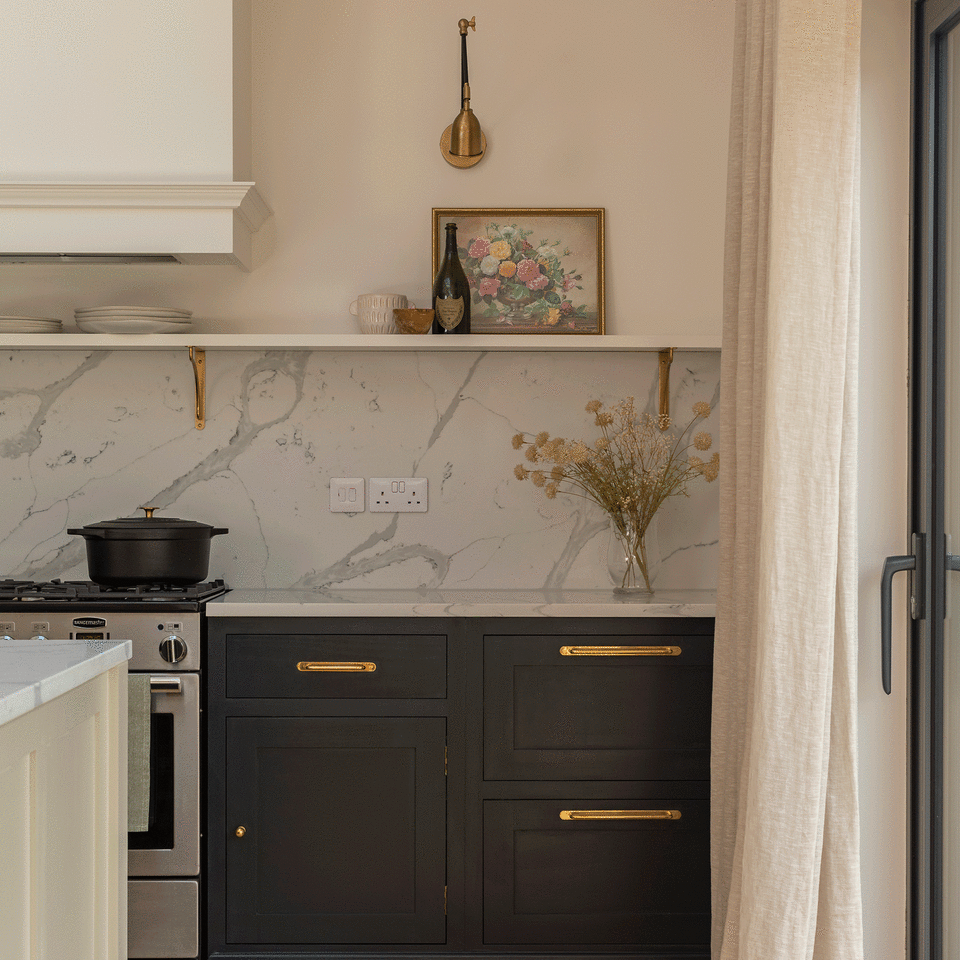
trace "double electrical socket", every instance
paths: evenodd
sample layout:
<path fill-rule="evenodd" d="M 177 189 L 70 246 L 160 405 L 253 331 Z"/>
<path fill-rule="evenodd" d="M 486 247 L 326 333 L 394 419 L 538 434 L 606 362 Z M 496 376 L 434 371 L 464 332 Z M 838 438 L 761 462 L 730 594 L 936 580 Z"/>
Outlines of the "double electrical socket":
<path fill-rule="evenodd" d="M 424 478 L 392 478 L 374 477 L 369 479 L 369 512 L 428 512 L 428 480 Z M 363 512 L 365 508 L 364 478 L 332 478 L 330 482 L 330 508 L 332 512 L 345 512 L 354 513 Z"/>

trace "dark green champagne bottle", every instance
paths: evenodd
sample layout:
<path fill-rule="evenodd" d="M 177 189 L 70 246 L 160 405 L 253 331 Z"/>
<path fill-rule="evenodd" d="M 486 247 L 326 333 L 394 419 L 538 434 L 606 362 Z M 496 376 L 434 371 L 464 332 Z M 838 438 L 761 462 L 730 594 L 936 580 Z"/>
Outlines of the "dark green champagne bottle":
<path fill-rule="evenodd" d="M 444 256 L 434 283 L 432 304 L 434 309 L 433 334 L 470 334 L 470 322 L 471 292 L 457 252 L 457 223 L 446 223 L 446 244 Z"/>

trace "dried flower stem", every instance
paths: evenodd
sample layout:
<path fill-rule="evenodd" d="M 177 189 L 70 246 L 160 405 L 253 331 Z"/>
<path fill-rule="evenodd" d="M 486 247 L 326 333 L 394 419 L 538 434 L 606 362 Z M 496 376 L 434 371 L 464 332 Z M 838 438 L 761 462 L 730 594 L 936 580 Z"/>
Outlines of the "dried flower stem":
<path fill-rule="evenodd" d="M 514 473 L 520 480 L 532 475 L 535 482 L 551 500 L 559 492 L 583 497 L 599 505 L 611 518 L 622 539 L 633 549 L 649 590 L 644 534 L 665 499 L 687 494 L 687 486 L 701 475 L 709 483 L 719 474 L 719 454 L 715 452 L 708 463 L 696 456 L 688 456 L 689 450 L 705 451 L 713 444 L 710 434 L 702 430 L 691 440 L 688 436 L 694 424 L 710 415 L 710 406 L 703 400 L 694 405 L 694 417 L 679 434 L 662 430 L 663 418 L 637 413 L 633 397 L 615 403 L 606 411 L 600 401 L 592 400 L 586 406 L 602 434 L 591 447 L 581 440 L 568 441 L 542 432 L 531 438 L 526 434 L 516 434 L 512 441 L 514 449 L 528 448 L 524 457 L 530 464 L 552 464 L 546 483 L 544 470 L 533 470 L 519 464 Z"/>

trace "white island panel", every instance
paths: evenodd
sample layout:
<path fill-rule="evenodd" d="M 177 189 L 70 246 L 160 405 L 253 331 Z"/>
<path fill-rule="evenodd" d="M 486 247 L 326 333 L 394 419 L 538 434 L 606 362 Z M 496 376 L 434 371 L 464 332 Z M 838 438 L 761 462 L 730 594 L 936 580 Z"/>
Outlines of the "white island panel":
<path fill-rule="evenodd" d="M 4 896 L 0 900 L 0 960 L 21 960 L 25 957 L 69 957 L 73 960 L 120 960 L 126 956 L 126 813 L 127 661 L 132 653 L 130 641 L 92 644 L 70 641 L 0 644 L 0 802 L 5 813 L 5 828 L 0 839 L 0 858 L 5 870 Z"/>

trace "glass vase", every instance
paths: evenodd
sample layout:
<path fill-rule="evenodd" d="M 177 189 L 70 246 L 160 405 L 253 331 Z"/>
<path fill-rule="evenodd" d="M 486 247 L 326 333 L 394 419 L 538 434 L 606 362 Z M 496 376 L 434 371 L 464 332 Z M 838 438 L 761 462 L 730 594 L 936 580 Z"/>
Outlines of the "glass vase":
<path fill-rule="evenodd" d="M 646 528 L 642 529 L 628 518 L 611 518 L 607 560 L 608 569 L 614 589 L 614 593 L 652 596 L 654 592 L 653 585 L 659 566 L 659 546 L 657 541 L 656 518 L 650 521 Z"/>

